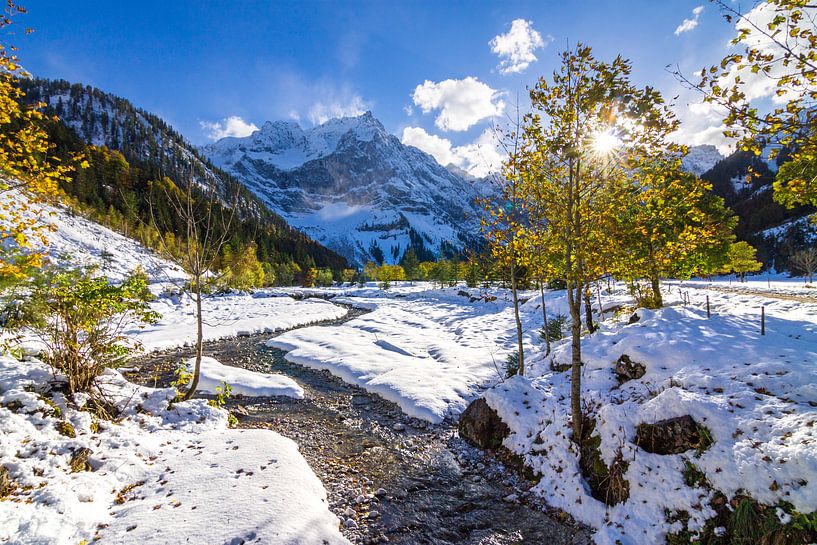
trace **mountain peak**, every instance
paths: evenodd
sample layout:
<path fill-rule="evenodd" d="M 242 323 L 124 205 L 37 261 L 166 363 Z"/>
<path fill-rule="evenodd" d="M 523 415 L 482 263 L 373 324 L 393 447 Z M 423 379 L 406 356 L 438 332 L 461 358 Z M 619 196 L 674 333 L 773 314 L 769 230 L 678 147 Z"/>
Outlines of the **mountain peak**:
<path fill-rule="evenodd" d="M 262 132 L 267 132 L 278 131 L 282 129 L 294 129 L 301 130 L 300 125 L 296 121 L 292 120 L 277 120 L 275 121 L 266 121 L 262 126 L 260 130 Z"/>
<path fill-rule="evenodd" d="M 713 145 L 707 144 L 689 147 L 688 153 L 682 160 L 682 166 L 686 171 L 699 176 L 711 169 L 715 164 L 724 158 L 717 148 Z"/>
<path fill-rule="evenodd" d="M 479 228 L 474 200 L 480 192 L 463 172 L 444 168 L 431 156 L 413 147 L 405 145 L 387 131 L 370 110 L 358 115 L 331 119 L 319 125 L 305 129 L 291 122 L 266 122 L 261 130 L 246 138 L 221 140 L 203 150 L 213 162 L 233 173 L 294 226 L 358 264 L 373 260 L 395 263 L 410 246 L 427 260 L 448 248 L 461 248 L 472 243 Z"/>
<path fill-rule="evenodd" d="M 385 140 L 390 137 L 383 125 L 374 117 L 371 111 L 367 111 L 363 114 L 330 119 L 319 125 L 306 129 L 294 120 L 266 121 L 259 130 L 246 137 L 232 137 L 224 138 L 203 148 L 204 152 L 219 164 L 227 165 L 235 162 L 246 154 L 273 165 L 282 170 L 290 170 L 306 163 L 333 154 L 344 141 L 346 146 L 351 142 L 369 143 L 376 139 Z"/>
<path fill-rule="evenodd" d="M 354 116 L 346 116 L 330 119 L 312 129 L 306 130 L 320 132 L 337 130 L 342 132 L 355 131 L 357 136 L 359 136 L 366 140 L 370 140 L 372 135 L 371 131 L 379 133 L 386 134 L 386 130 L 380 121 L 374 117 L 371 111 L 367 111 L 362 114 Z"/>

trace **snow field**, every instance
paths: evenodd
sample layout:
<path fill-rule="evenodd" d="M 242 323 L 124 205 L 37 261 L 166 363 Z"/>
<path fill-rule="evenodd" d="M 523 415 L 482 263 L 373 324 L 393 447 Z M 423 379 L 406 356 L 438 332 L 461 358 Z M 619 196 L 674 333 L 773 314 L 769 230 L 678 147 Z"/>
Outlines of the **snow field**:
<path fill-rule="evenodd" d="M 75 544 L 98 536 L 102 543 L 236 543 L 246 541 L 311 545 L 315 543 L 348 544 L 338 531 L 339 520 L 328 510 L 325 489 L 300 455 L 295 443 L 269 430 L 228 430 L 227 413 L 199 399 L 168 406 L 174 390 L 137 387 L 112 370 L 102 377 L 106 395 L 125 411 L 121 421 L 95 421 L 90 413 L 76 409 L 86 400 L 80 396 L 71 401 L 57 394 L 53 397 L 62 414 L 58 416 L 30 386 L 41 388 L 53 378 L 49 369 L 40 361 L 19 361 L 2 356 L 0 366 L 0 457 L 18 491 L 0 504 L 0 541 L 12 544 Z M 74 450 L 85 447 L 93 450 L 89 462 L 93 471 L 70 472 L 68 464 Z M 55 426 L 63 419 L 71 423 L 77 436 L 72 438 L 60 434 Z"/>
<path fill-rule="evenodd" d="M 564 341 L 549 357 L 533 356 L 529 377 L 515 377 L 486 392 L 485 399 L 513 430 L 504 445 L 525 457 L 528 464 L 543 475 L 536 489 L 547 501 L 597 529 L 596 540 L 600 545 L 662 543 L 666 532 L 682 529 L 665 523 L 665 513 L 689 512 L 691 529 L 696 529 L 716 513 L 708 506 L 714 491 L 684 483 L 685 461 L 693 464 L 704 473 L 712 488 L 731 498 L 740 491 L 769 506 L 784 500 L 805 514 L 817 509 L 817 387 L 817 304 L 765 297 L 691 289 L 698 306 L 682 307 L 678 296 L 670 296 L 670 306 L 656 311 L 639 310 L 640 320 L 632 326 L 622 322 L 604 324 L 599 332 L 583 340 L 583 405 L 595 416 L 602 457 L 608 466 L 619 453 L 629 465 L 625 475 L 631 486 L 628 501 L 611 507 L 593 498 L 580 474 L 576 450 L 570 439 L 570 372 L 555 372 L 550 364 L 570 362 L 570 346 Z M 675 455 L 653 455 L 634 445 L 636 425 L 689 414 L 709 430 L 715 443 L 698 455 L 694 450 Z M 645 376 L 619 385 L 612 366 L 623 353 L 646 366 Z M 766 336 L 760 336 L 760 305 L 767 307 Z M 700 301 L 709 294 L 713 317 L 708 319 Z"/>
<path fill-rule="evenodd" d="M 252 334 L 279 331 L 321 321 L 342 318 L 348 310 L 321 299 L 296 300 L 289 297 L 272 297 L 262 289 L 252 295 L 244 293 L 210 296 L 203 299 L 204 333 L 205 341 Z M 145 350 L 154 351 L 195 344 L 196 336 L 195 302 L 188 296 L 159 297 L 150 307 L 163 316 L 157 324 L 126 332 L 140 342 Z"/>
<path fill-rule="evenodd" d="M 515 322 L 509 292 L 496 288 L 485 290 L 459 287 L 436 289 L 428 283 L 396 283 L 392 289 L 381 290 L 374 286 L 298 291 L 302 293 L 326 293 L 338 295 L 333 301 L 346 303 L 373 311 L 338 326 L 303 328 L 287 332 L 270 340 L 267 345 L 288 351 L 286 359 L 310 367 L 328 370 L 346 381 L 364 388 L 398 404 L 406 414 L 437 424 L 448 417 L 456 418 L 481 391 L 499 382 L 503 377 L 506 356 L 516 347 Z M 543 322 L 540 297 L 534 292 L 524 292 L 523 297 L 529 301 L 520 308 L 527 352 L 540 344 L 538 332 Z M 564 296 L 554 292 L 546 294 L 549 316 L 567 313 Z"/>
<path fill-rule="evenodd" d="M 426 291 L 418 291 L 416 286 L 391 294 L 369 288 L 344 292 L 362 296 L 334 299 L 373 310 L 339 326 L 303 328 L 287 332 L 270 340 L 267 345 L 288 351 L 285 357 L 290 361 L 314 368 L 328 370 L 343 379 L 398 404 L 407 415 L 436 423 L 459 414 L 482 389 L 497 382 L 509 348 L 514 341 L 512 308 L 506 300 L 470 302 L 468 298 L 456 294 L 457 289 L 435 290 L 426 287 Z"/>

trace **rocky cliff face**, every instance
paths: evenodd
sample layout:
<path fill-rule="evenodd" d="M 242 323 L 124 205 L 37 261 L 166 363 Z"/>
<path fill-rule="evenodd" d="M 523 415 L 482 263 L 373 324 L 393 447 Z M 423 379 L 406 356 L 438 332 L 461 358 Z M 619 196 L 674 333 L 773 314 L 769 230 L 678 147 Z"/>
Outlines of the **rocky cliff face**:
<path fill-rule="evenodd" d="M 230 172 L 297 228 L 360 265 L 369 260 L 397 263 L 408 247 L 413 246 L 421 254 L 438 254 L 474 244 L 479 238 L 478 206 L 473 203 L 479 192 L 470 180 L 441 166 L 429 155 L 416 148 L 404 145 L 368 112 L 360 116 L 334 119 L 311 129 L 304 129 L 294 122 L 268 122 L 250 136 L 242 138 L 229 137 L 202 148 L 203 153 L 215 164 Z"/>

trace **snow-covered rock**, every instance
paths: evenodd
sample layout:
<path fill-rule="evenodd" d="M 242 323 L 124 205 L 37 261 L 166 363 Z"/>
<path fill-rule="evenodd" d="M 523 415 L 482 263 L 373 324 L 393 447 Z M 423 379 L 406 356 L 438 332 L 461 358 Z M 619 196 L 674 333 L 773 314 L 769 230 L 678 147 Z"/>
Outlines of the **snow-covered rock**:
<path fill-rule="evenodd" d="M 224 383 L 230 386 L 232 394 L 248 396 L 285 396 L 303 400 L 304 391 L 296 381 L 284 375 L 278 374 L 271 374 L 256 372 L 241 368 L 225 365 L 214 358 L 204 356 L 201 363 L 200 376 L 197 391 L 202 393 L 217 394 L 218 388 L 223 387 Z M 187 369 L 193 371 L 195 364 L 195 356 L 186 361 Z"/>

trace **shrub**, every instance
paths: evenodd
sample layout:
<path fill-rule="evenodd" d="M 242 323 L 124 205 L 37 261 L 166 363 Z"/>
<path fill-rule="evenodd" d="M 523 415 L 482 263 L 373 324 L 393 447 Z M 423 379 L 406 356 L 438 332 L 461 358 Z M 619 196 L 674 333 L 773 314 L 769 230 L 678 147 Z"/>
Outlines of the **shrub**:
<path fill-rule="evenodd" d="M 519 353 L 516 351 L 509 353 L 506 359 L 505 364 L 506 377 L 509 378 L 518 374 L 519 370 Z"/>
<path fill-rule="evenodd" d="M 267 274 L 262 265 L 257 258 L 257 245 L 253 242 L 237 253 L 225 252 L 224 266 L 220 283 L 224 286 L 230 288 L 243 291 L 247 291 L 264 285 Z M 273 281 L 275 275 L 272 273 Z"/>
<path fill-rule="evenodd" d="M 19 312 L 12 317 L 7 325 L 13 329 L 30 331 L 41 340 L 46 348 L 45 360 L 55 372 L 65 375 L 69 393 L 91 392 L 97 378 L 106 367 L 117 367 L 136 346 L 123 333 L 126 327 L 135 324 L 155 323 L 160 315 L 150 310 L 148 303 L 152 298 L 145 274 L 133 274 L 120 284 L 110 284 L 105 277 L 92 277 L 92 271 L 49 267 L 38 273 L 32 278 Z"/>
<path fill-rule="evenodd" d="M 566 316 L 560 314 L 548 320 L 547 328 L 543 327 L 540 331 L 540 337 L 542 341 L 548 340 L 552 342 L 560 340 L 564 337 L 564 327 L 567 320 Z"/>
<path fill-rule="evenodd" d="M 232 395 L 232 388 L 229 383 L 222 381 L 221 386 L 216 387 L 216 394 L 215 399 L 211 399 L 208 403 L 212 406 L 218 408 L 224 408 Z M 228 423 L 229 427 L 234 427 L 238 422 L 237 418 L 230 412 L 228 412 Z"/>
<path fill-rule="evenodd" d="M 630 294 L 635 298 L 638 308 L 656 309 L 661 308 L 662 304 L 661 298 L 655 294 L 649 285 L 637 283 L 633 283 L 629 287 Z"/>

